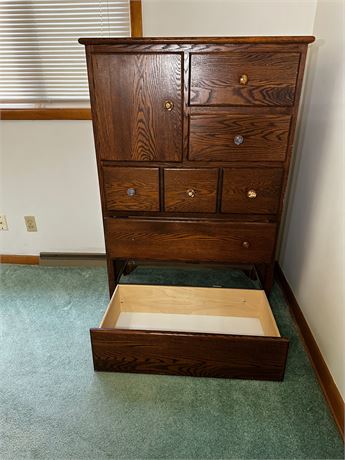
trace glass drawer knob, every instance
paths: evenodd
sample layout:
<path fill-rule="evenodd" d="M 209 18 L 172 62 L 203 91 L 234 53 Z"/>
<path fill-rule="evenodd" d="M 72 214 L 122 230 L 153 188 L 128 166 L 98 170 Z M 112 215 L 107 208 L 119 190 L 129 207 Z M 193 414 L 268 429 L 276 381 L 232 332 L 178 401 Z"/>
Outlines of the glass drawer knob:
<path fill-rule="evenodd" d="M 196 193 L 194 189 L 188 189 L 187 191 L 187 195 L 192 198 L 194 197 Z"/>
<path fill-rule="evenodd" d="M 247 241 L 245 241 L 242 243 L 242 247 L 246 249 L 248 249 L 250 247 L 250 243 Z"/>
<path fill-rule="evenodd" d="M 234 137 L 234 141 L 235 145 L 241 145 L 244 141 L 244 139 L 242 135 L 237 135 Z"/>
<path fill-rule="evenodd" d="M 247 193 L 247 197 L 250 199 L 255 199 L 257 196 L 257 194 L 255 190 L 253 189 L 249 190 Z"/>
<path fill-rule="evenodd" d="M 130 197 L 132 197 L 136 194 L 136 190 L 133 188 L 129 188 L 127 191 L 127 195 Z"/>

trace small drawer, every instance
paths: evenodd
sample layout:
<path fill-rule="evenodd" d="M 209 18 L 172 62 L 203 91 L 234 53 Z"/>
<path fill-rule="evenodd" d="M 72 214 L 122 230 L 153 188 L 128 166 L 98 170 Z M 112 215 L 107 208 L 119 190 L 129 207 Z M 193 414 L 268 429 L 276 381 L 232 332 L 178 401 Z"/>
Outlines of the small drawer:
<path fill-rule="evenodd" d="M 241 213 L 246 214 L 250 213 L 259 214 L 275 214 L 278 210 L 282 185 L 283 170 L 279 168 L 225 168 L 223 176 L 222 198 L 221 205 L 221 212 L 226 213 Z"/>
<path fill-rule="evenodd" d="M 224 114 L 194 115 L 190 116 L 190 128 L 189 159 L 199 161 L 284 161 L 286 154 L 291 117 L 282 115 L 236 115 L 225 113 Z"/>
<path fill-rule="evenodd" d="M 292 106 L 294 102 L 300 57 L 299 53 L 242 52 L 232 52 L 234 53 L 202 54 L 191 54 L 190 99 L 190 105 L 222 106 L 226 105 L 241 106 Z"/>
<path fill-rule="evenodd" d="M 288 348 L 288 339 L 281 337 L 264 291 L 258 290 L 142 285 L 118 285 L 107 309 L 99 328 L 90 329 L 94 367 L 98 371 L 149 373 L 206 377 L 217 377 L 271 380 L 283 380 Z"/>
<path fill-rule="evenodd" d="M 159 211 L 160 207 L 159 202 L 159 172 L 158 168 L 140 168 L 107 166 L 103 168 L 103 175 L 105 196 L 106 206 L 108 211 L 124 211 L 128 210 L 137 211 Z"/>
<path fill-rule="evenodd" d="M 237 263 L 272 263 L 276 233 L 276 224 L 268 223 L 209 221 L 179 221 L 167 219 L 136 219 L 106 218 L 104 222 L 105 226 L 108 256 L 112 258 L 127 259 L 142 259 L 188 261 L 206 261 Z"/>
<path fill-rule="evenodd" d="M 216 207 L 218 173 L 218 169 L 164 169 L 164 203 L 165 211 L 172 212 L 196 212 L 215 213 Z"/>

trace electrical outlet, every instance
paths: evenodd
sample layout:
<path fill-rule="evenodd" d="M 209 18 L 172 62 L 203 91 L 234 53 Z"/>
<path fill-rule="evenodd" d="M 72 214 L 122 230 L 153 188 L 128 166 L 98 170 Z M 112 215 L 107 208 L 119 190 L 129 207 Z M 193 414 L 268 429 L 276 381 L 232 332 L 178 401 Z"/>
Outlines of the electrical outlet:
<path fill-rule="evenodd" d="M 24 218 L 26 226 L 28 232 L 37 232 L 37 228 L 36 221 L 34 216 L 24 216 Z"/>
<path fill-rule="evenodd" d="M 5 215 L 0 215 L 0 230 L 6 230 L 7 232 L 8 228 L 6 217 Z"/>

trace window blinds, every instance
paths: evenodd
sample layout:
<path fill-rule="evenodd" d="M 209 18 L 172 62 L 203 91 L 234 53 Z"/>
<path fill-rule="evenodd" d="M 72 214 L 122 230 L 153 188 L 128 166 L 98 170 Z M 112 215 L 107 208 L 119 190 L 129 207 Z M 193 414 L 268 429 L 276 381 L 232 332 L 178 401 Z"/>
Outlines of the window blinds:
<path fill-rule="evenodd" d="M 28 0 L 0 0 L 0 101 L 5 102 L 70 101 L 81 101 L 89 99 L 84 45 L 80 45 L 77 40 L 81 37 L 123 37 L 130 36 L 130 13 L 129 0 Z"/>

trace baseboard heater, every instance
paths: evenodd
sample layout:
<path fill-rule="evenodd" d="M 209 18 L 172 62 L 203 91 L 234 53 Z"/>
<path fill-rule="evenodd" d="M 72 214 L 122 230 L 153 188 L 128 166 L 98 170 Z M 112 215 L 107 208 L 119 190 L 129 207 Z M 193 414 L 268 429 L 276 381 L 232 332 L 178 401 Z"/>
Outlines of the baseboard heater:
<path fill-rule="evenodd" d="M 73 253 L 51 252 L 41 252 L 39 259 L 39 264 L 49 266 L 92 266 L 106 266 L 106 257 L 104 253 Z"/>

